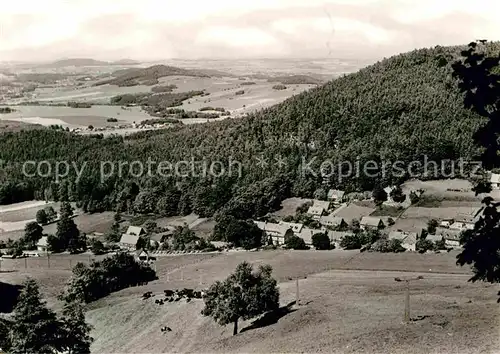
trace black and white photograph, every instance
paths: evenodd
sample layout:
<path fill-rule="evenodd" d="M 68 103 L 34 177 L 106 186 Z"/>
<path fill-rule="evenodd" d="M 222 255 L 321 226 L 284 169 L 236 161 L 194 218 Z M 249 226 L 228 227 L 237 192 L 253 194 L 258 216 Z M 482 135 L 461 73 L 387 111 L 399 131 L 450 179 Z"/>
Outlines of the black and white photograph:
<path fill-rule="evenodd" d="M 0 5 L 0 354 L 118 354 L 125 353 L 256 354 L 279 353 L 453 354 L 500 353 L 500 2 L 493 0 L 140 0 L 1 0 Z"/>

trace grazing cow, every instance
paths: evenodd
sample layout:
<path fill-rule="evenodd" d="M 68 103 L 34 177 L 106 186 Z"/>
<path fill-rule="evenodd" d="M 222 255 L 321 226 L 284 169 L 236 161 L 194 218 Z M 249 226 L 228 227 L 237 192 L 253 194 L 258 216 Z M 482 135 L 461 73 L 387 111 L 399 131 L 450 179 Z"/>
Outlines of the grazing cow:
<path fill-rule="evenodd" d="M 189 303 L 191 300 L 191 298 L 187 298 L 186 302 Z"/>
<path fill-rule="evenodd" d="M 169 331 L 168 332 L 172 331 L 170 327 L 165 326 L 161 328 L 161 332 L 165 332 Z"/>

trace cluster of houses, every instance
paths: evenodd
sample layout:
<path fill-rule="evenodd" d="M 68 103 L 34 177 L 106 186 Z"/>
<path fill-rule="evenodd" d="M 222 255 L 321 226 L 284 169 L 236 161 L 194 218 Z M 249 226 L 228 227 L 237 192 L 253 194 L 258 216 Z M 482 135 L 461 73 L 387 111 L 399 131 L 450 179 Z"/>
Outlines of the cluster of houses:
<path fill-rule="evenodd" d="M 329 236 L 331 243 L 338 247 L 343 237 L 354 234 L 349 229 L 350 220 L 344 218 L 331 211 L 331 206 L 335 206 L 337 211 L 348 205 L 345 201 L 345 192 L 337 190 L 330 190 L 327 195 L 328 201 L 313 200 L 306 213 L 320 224 L 319 228 L 312 229 L 301 224 L 281 221 L 275 222 L 254 221 L 256 225 L 270 237 L 274 244 L 282 245 L 286 235 L 292 234 L 303 239 L 307 245 L 312 246 L 312 235 L 319 233 L 325 233 Z M 442 220 L 434 233 L 427 235 L 425 239 L 435 242 L 444 240 L 447 247 L 460 247 L 460 234 L 465 230 L 473 228 L 480 215 L 479 211 L 473 215 L 469 214 L 459 214 L 453 219 Z M 400 240 L 403 247 L 409 251 L 415 251 L 417 242 L 422 232 L 418 232 L 398 229 L 388 229 L 386 233 L 388 239 L 395 239 Z M 367 230 L 374 229 L 383 230 L 389 226 L 386 218 L 371 216 L 362 216 L 360 220 L 360 230 Z M 385 187 L 388 198 L 387 203 L 399 205 L 410 202 L 408 197 L 404 203 L 396 203 L 389 197 L 394 187 Z M 335 230 L 346 230 L 344 231 L 333 231 Z"/>

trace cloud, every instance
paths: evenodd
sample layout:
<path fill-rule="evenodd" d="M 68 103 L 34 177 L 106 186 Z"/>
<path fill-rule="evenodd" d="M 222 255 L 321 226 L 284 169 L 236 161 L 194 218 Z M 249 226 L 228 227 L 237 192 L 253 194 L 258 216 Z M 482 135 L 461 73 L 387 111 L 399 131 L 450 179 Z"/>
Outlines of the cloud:
<path fill-rule="evenodd" d="M 414 0 L 305 0 L 254 0 L 250 1 L 218 0 L 206 1 L 186 0 L 17 0 L 4 3 L 0 15 L 0 60 L 46 60 L 69 56 L 92 57 L 99 59 L 115 59 L 121 56 L 140 59 L 155 59 L 177 57 L 195 58 L 206 57 L 332 56 L 382 57 L 417 47 L 465 43 L 478 37 L 495 40 L 500 38 L 500 22 L 496 18 L 500 10 L 500 3 L 495 0 L 456 1 Z"/>

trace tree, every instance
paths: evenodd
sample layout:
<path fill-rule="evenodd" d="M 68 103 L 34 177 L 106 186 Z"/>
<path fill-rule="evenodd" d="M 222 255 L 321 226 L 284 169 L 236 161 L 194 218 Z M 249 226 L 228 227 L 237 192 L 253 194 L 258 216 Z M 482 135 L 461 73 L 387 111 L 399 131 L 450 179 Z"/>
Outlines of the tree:
<path fill-rule="evenodd" d="M 416 243 L 416 251 L 418 251 L 420 253 L 425 253 L 425 252 L 430 250 L 434 250 L 434 244 L 432 241 L 425 239 L 419 239 Z"/>
<path fill-rule="evenodd" d="M 326 233 L 317 233 L 312 236 L 312 245 L 318 250 L 327 250 L 331 249 L 331 243 L 330 239 Z"/>
<path fill-rule="evenodd" d="M 61 218 L 57 224 L 56 237 L 59 239 L 62 249 L 67 249 L 71 252 L 76 252 L 80 250 L 86 246 L 83 241 L 80 237 L 80 233 L 76 225 L 73 220 L 65 216 L 67 214 L 62 214 Z"/>
<path fill-rule="evenodd" d="M 454 77 L 459 79 L 459 87 L 461 92 L 465 93 L 464 100 L 464 106 L 488 120 L 474 134 L 474 140 L 482 149 L 480 159 L 482 167 L 489 170 L 500 167 L 500 142 L 498 138 L 500 131 L 500 76 L 497 69 L 500 64 L 500 55 L 495 53 L 493 57 L 487 55 L 487 48 L 476 42 L 469 43 L 469 48 L 461 53 L 464 59 L 453 63 Z M 468 264 L 473 264 L 474 276 L 469 280 L 473 282 L 479 280 L 494 283 L 500 283 L 500 240 L 498 236 L 500 231 L 500 215 L 497 210 L 498 203 L 493 203 L 492 197 L 483 198 L 484 209 L 480 219 L 476 224 L 473 230 L 466 230 L 461 236 L 460 242 L 464 249 L 457 257 L 457 264 L 461 266 Z M 476 194 L 489 192 L 492 186 L 483 179 L 476 182 L 474 187 Z"/>
<path fill-rule="evenodd" d="M 340 247 L 347 250 L 358 249 L 360 249 L 363 245 L 360 237 L 358 233 L 353 235 L 345 235 L 342 239 L 340 243 Z"/>
<path fill-rule="evenodd" d="M 388 197 L 386 192 L 379 186 L 381 185 L 377 185 L 374 189 L 372 193 L 372 196 L 376 205 L 380 206 L 383 202 L 387 201 L 387 199 Z"/>
<path fill-rule="evenodd" d="M 57 218 L 57 214 L 53 207 L 51 206 L 44 208 L 45 213 L 47 217 L 47 221 L 48 223 L 53 221 Z"/>
<path fill-rule="evenodd" d="M 401 187 L 400 186 L 396 186 L 391 192 L 390 195 L 393 201 L 397 203 L 402 203 L 406 200 L 406 196 L 403 192 Z"/>
<path fill-rule="evenodd" d="M 33 248 L 41 237 L 43 236 L 43 228 L 36 222 L 30 222 L 25 225 L 24 233 L 25 232 L 23 239 L 23 243 L 29 247 L 29 248 Z"/>
<path fill-rule="evenodd" d="M 91 242 L 91 252 L 95 255 L 100 255 L 105 253 L 105 248 L 103 244 L 100 240 L 92 239 Z"/>
<path fill-rule="evenodd" d="M 395 222 L 393 218 L 391 217 L 390 216 L 387 220 L 388 226 L 391 226 L 395 224 Z"/>
<path fill-rule="evenodd" d="M 16 353 L 55 353 L 62 350 L 62 346 L 60 340 L 60 324 L 56 317 L 55 313 L 47 308 L 45 302 L 42 301 L 37 283 L 31 279 L 23 283 L 23 288 L 19 296 L 17 305 L 14 310 L 13 322 L 11 329 L 11 352 Z"/>
<path fill-rule="evenodd" d="M 62 328 L 62 345 L 68 354 L 78 353 L 79 354 L 90 354 L 90 346 L 93 340 L 90 334 L 92 327 L 85 322 L 85 316 L 82 303 L 78 301 L 74 301 L 70 302 L 66 302 L 63 309 Z"/>
<path fill-rule="evenodd" d="M 305 243 L 305 241 L 301 238 L 295 235 L 291 235 L 285 242 L 285 244 L 287 248 L 295 250 L 305 250 L 309 249 Z"/>
<path fill-rule="evenodd" d="M 157 223 L 153 220 L 147 220 L 143 225 L 144 230 L 149 234 L 153 233 L 156 229 L 157 227 Z"/>
<path fill-rule="evenodd" d="M 432 235 L 435 234 L 436 230 L 439 225 L 438 221 L 434 219 L 432 219 L 428 221 L 427 228 L 427 233 Z"/>
<path fill-rule="evenodd" d="M 37 211 L 36 216 L 36 221 L 37 223 L 42 225 L 48 223 L 48 219 L 46 211 L 43 209 L 41 209 Z"/>
<path fill-rule="evenodd" d="M 242 247 L 247 250 L 260 247 L 265 241 L 265 235 L 263 231 L 257 227 L 257 226 L 252 220 L 239 220 L 230 215 L 222 215 L 219 219 L 214 229 L 213 238 L 215 240 L 220 240 L 231 243 L 236 247 Z"/>
<path fill-rule="evenodd" d="M 239 319 L 247 320 L 268 312 L 279 309 L 279 290 L 277 286 L 277 282 L 272 276 L 272 267 L 268 265 L 263 265 L 259 266 L 258 271 L 254 273 L 252 267 L 248 262 L 243 262 L 237 266 L 236 271 L 223 281 L 218 281 L 211 285 L 204 298 L 205 307 L 202 311 L 202 315 L 211 317 L 219 324 L 224 326 L 230 323 L 234 323 L 233 335 L 238 334 L 238 323 Z"/>
<path fill-rule="evenodd" d="M 70 218 L 73 216 L 74 212 L 74 211 L 70 203 L 68 202 L 62 202 L 60 208 L 60 217 L 61 219 L 66 218 Z"/>

